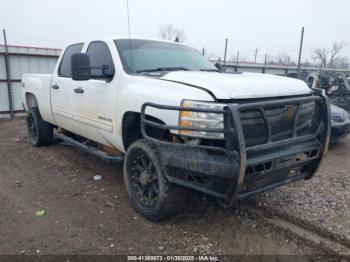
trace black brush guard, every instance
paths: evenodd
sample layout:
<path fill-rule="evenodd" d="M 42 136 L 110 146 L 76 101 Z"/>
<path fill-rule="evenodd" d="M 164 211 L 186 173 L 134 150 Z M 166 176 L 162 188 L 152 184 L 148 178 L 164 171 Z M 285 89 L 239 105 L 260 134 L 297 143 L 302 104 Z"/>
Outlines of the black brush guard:
<path fill-rule="evenodd" d="M 141 110 L 141 131 L 143 137 L 157 144 L 166 176 L 171 182 L 210 194 L 224 200 L 226 206 L 230 206 L 239 200 L 253 194 L 270 190 L 297 180 L 311 178 L 328 150 L 328 146 L 330 138 L 330 112 L 328 98 L 321 91 L 315 90 L 311 96 L 237 104 L 229 104 L 223 109 L 203 109 L 161 105 L 152 103 L 144 103 Z M 146 107 L 151 107 L 160 110 L 167 110 L 201 112 L 224 114 L 224 128 L 220 129 L 214 128 L 196 128 L 162 124 L 151 120 L 146 114 Z M 146 127 L 150 127 L 165 130 L 185 130 L 224 133 L 225 141 L 225 146 L 214 146 L 186 144 L 166 141 L 149 136 Z M 264 109 L 285 105 L 292 105 L 296 106 L 293 118 L 290 137 L 274 141 L 271 129 L 271 122 Z M 266 141 L 260 144 L 250 146 L 246 145 L 244 132 L 241 120 L 241 113 L 247 110 L 257 110 L 261 115 L 266 131 Z M 320 109 L 320 118 L 317 128 L 311 133 L 298 135 L 298 120 L 303 104 L 311 102 L 318 104 Z"/>

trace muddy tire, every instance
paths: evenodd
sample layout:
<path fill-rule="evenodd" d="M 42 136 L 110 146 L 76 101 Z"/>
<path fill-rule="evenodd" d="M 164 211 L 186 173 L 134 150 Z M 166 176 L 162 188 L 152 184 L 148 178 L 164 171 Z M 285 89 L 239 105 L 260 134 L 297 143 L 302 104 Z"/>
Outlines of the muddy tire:
<path fill-rule="evenodd" d="M 131 202 L 137 213 L 149 220 L 154 221 L 164 220 L 178 213 L 184 206 L 187 194 L 187 189 L 171 183 L 166 179 L 157 148 L 153 143 L 145 139 L 141 139 L 133 143 L 128 149 L 124 162 L 124 182 Z"/>
<path fill-rule="evenodd" d="M 53 126 L 49 123 L 45 122 L 42 118 L 38 109 L 39 108 L 30 108 L 27 115 L 27 126 L 29 138 L 30 143 L 34 146 L 38 147 L 51 144 L 53 140 Z"/>

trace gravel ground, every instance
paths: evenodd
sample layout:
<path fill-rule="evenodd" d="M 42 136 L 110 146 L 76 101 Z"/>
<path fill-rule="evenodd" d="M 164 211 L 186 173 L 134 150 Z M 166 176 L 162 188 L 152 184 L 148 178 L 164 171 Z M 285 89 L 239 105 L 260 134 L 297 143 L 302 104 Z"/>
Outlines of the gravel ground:
<path fill-rule="evenodd" d="M 235 209 L 222 209 L 211 201 L 206 201 L 197 196 L 179 216 L 161 223 L 152 223 L 137 215 L 129 204 L 122 180 L 122 168 L 120 164 L 110 164 L 69 146 L 58 144 L 47 147 L 35 148 L 28 145 L 24 119 L 19 119 L 12 121 L 0 121 L 0 243 L 0 254 L 135 254 L 214 254 L 305 255 L 322 255 L 329 254 L 320 247 L 286 232 L 270 226 L 260 219 L 249 214 L 250 202 L 244 201 Z M 279 210 L 291 214 L 293 209 L 296 216 L 315 223 L 319 228 L 326 223 L 325 229 L 332 227 L 332 232 L 343 230 L 343 234 L 349 230 L 349 191 L 349 184 L 343 183 L 349 163 L 343 162 L 332 163 L 338 158 L 346 159 L 346 147 L 350 145 L 348 142 L 333 148 L 317 177 L 309 182 L 301 182 L 257 199 L 268 209 Z M 46 214 L 42 217 L 36 217 L 35 212 L 40 208 L 46 209 Z M 102 175 L 102 181 L 93 181 L 93 175 Z M 341 188 L 345 195 L 337 196 L 338 190 L 332 187 Z M 332 179 L 326 176 L 333 173 Z"/>
<path fill-rule="evenodd" d="M 315 176 L 311 180 L 305 181 L 299 181 L 295 183 L 281 188 L 275 191 L 263 194 L 255 198 L 257 207 L 284 217 L 302 226 L 315 231 L 325 236 L 333 238 L 350 247 L 350 150 L 350 136 L 343 141 L 331 146 L 328 154 Z"/>

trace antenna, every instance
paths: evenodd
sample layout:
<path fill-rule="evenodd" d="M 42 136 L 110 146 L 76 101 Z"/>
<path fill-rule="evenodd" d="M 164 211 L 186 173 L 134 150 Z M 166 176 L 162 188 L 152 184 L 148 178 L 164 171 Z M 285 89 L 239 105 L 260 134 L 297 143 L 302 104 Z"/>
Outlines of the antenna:
<path fill-rule="evenodd" d="M 132 67 L 133 65 L 133 55 L 131 41 L 131 37 L 130 20 L 129 4 L 129 0 L 126 0 L 127 10 L 127 15 L 128 27 L 128 31 L 129 45 L 130 59 L 130 63 Z"/>
<path fill-rule="evenodd" d="M 127 14 L 128 28 L 128 34 L 130 40 L 131 37 L 130 22 L 129 5 L 129 0 L 126 0 L 127 10 Z"/>

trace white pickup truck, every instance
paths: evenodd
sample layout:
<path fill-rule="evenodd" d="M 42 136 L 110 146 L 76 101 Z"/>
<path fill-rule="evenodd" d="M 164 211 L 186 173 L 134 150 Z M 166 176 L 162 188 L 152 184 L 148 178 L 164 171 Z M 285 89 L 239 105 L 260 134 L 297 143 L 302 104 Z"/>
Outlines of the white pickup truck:
<path fill-rule="evenodd" d="M 52 75 L 29 74 L 23 75 L 22 90 L 23 106 L 28 113 L 27 120 L 30 142 L 35 146 L 50 145 L 55 136 L 109 161 L 124 161 L 124 180 L 132 204 L 138 213 L 151 220 L 161 220 L 180 211 L 191 188 L 216 197 L 226 206 L 232 206 L 239 200 L 251 195 L 278 187 L 294 181 L 312 177 L 328 149 L 330 130 L 330 114 L 328 100 L 321 90 L 311 90 L 303 81 L 277 76 L 251 73 L 229 74 L 221 72 L 193 48 L 173 42 L 112 37 L 103 37 L 74 42 L 63 50 Z"/>

